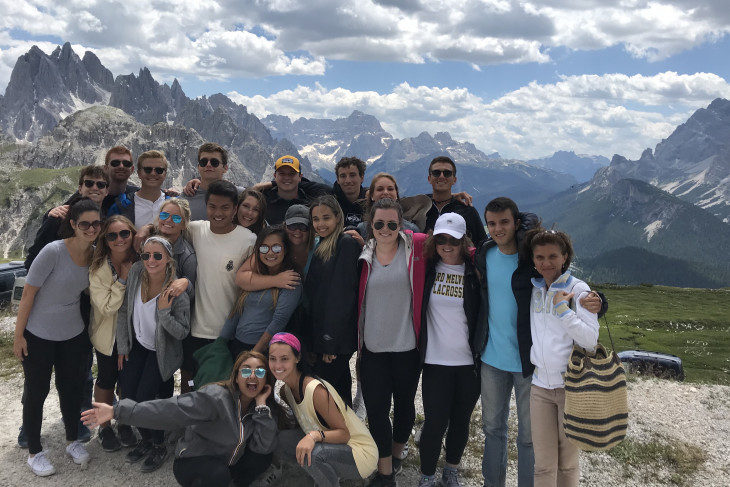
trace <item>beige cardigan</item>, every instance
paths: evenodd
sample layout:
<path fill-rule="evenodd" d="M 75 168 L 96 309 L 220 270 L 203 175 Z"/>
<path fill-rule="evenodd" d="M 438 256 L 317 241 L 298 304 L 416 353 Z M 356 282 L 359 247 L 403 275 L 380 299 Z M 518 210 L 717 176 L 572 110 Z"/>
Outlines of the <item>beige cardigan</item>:
<path fill-rule="evenodd" d="M 112 271 L 108 263 L 104 262 L 100 268 L 90 273 L 90 285 L 89 289 L 92 309 L 89 330 L 89 336 L 92 344 L 97 351 L 111 357 L 116 337 L 117 313 L 124 300 L 126 285 L 113 278 Z"/>

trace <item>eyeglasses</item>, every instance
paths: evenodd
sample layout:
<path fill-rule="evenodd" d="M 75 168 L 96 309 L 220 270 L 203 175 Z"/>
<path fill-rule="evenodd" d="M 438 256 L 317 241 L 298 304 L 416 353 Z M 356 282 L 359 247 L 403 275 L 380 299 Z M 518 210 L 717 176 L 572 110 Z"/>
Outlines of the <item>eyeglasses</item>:
<path fill-rule="evenodd" d="M 292 224 L 287 224 L 286 227 L 288 230 L 295 231 L 307 232 L 309 228 L 307 224 L 301 223 L 294 223 Z"/>
<path fill-rule="evenodd" d="M 142 167 L 141 169 L 147 174 L 151 174 L 154 169 L 155 174 L 161 175 L 166 172 L 166 168 L 158 167 Z"/>
<path fill-rule="evenodd" d="M 103 189 L 107 188 L 108 184 L 104 181 L 99 181 L 89 180 L 87 179 L 83 181 L 83 185 L 87 188 L 92 188 L 95 184 L 98 189 Z"/>
<path fill-rule="evenodd" d="M 210 164 L 213 168 L 217 168 L 221 163 L 220 159 L 214 158 L 209 159 L 207 158 L 201 158 L 199 161 L 199 166 L 202 167 L 206 167 L 210 162 Z"/>
<path fill-rule="evenodd" d="M 144 261 L 145 261 L 149 260 L 152 255 L 156 261 L 161 261 L 164 255 L 160 252 L 148 253 L 150 252 L 145 252 L 140 255 L 140 258 Z"/>
<path fill-rule="evenodd" d="M 101 224 L 101 220 L 96 220 L 92 222 L 85 221 L 81 221 L 77 223 L 77 227 L 83 231 L 87 231 L 90 227 L 92 227 L 96 230 L 100 229 Z"/>
<path fill-rule="evenodd" d="M 382 220 L 378 220 L 373 223 L 373 227 L 377 230 L 381 230 L 386 224 L 386 222 Z M 388 229 L 392 231 L 396 231 L 398 227 L 398 223 L 393 221 L 388 221 L 387 224 Z"/>
<path fill-rule="evenodd" d="M 443 174 L 444 177 L 448 178 L 454 175 L 454 171 L 450 170 L 441 170 L 437 169 L 431 171 L 431 175 L 434 177 L 439 177 Z"/>
<path fill-rule="evenodd" d="M 457 246 L 461 245 L 461 239 L 457 239 L 449 235 L 445 234 L 439 234 L 434 236 L 434 240 L 437 245 L 446 245 Z"/>
<path fill-rule="evenodd" d="M 178 224 L 182 222 L 182 216 L 178 215 L 172 215 L 171 216 L 169 212 L 160 212 L 159 217 L 160 220 L 166 220 L 171 217 L 172 217 L 172 221 L 176 224 Z"/>
<path fill-rule="evenodd" d="M 278 244 L 274 244 L 273 246 L 263 245 L 262 244 L 259 248 L 259 252 L 262 254 L 266 254 L 271 250 L 273 253 L 278 254 L 282 252 L 283 248 L 282 246 Z"/>
<path fill-rule="evenodd" d="M 129 160 L 122 160 L 114 159 L 109 162 L 109 165 L 113 167 L 117 167 L 121 165 L 120 164 L 127 168 L 131 168 L 133 166 L 133 162 Z"/>
<path fill-rule="evenodd" d="M 251 377 L 252 373 L 255 374 L 256 378 L 260 379 L 264 378 L 266 374 L 266 370 L 262 367 L 258 367 L 254 369 L 247 367 L 243 367 L 240 371 L 242 377 L 247 378 Z"/>
<path fill-rule="evenodd" d="M 129 230 L 123 230 L 119 232 L 108 232 L 106 235 L 106 240 L 110 242 L 116 241 L 118 237 L 122 239 L 126 239 L 130 237 L 131 235 L 131 231 Z"/>

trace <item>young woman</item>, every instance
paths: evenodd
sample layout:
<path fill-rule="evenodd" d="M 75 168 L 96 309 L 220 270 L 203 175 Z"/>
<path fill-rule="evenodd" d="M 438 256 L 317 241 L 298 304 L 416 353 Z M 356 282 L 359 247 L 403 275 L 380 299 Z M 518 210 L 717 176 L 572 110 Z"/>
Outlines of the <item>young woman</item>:
<path fill-rule="evenodd" d="M 297 285 L 292 289 L 280 289 L 275 287 L 257 291 L 242 291 L 219 335 L 229 340 L 229 349 L 234 362 L 241 351 L 250 350 L 263 353 L 267 348 L 269 341 L 274 334 L 283 331 L 297 306 L 301 295 L 301 286 Z M 252 272 L 259 275 L 274 276 L 282 272 L 292 270 L 293 266 L 289 252 L 289 245 L 284 229 L 266 226 L 259 234 L 254 249 Z"/>
<path fill-rule="evenodd" d="M 360 374 L 370 430 L 379 449 L 378 473 L 370 486 L 395 486 L 395 473 L 401 470 L 401 456 L 415 420 L 415 406 L 414 401 L 420 374 L 420 357 L 417 347 L 420 331 L 425 269 L 425 261 L 421 255 L 426 235 L 400 232 L 402 225 L 402 211 L 399 204 L 390 198 L 375 201 L 370 211 L 370 237 L 360 257 L 363 262 L 359 292 L 359 316 Z M 393 424 L 388 416 L 393 402 Z"/>
<path fill-rule="evenodd" d="M 180 398 L 162 399 L 140 403 L 124 399 L 114 406 L 94 402 L 94 408 L 83 413 L 85 423 L 93 426 L 112 419 L 145 428 L 186 429 L 176 446 L 173 472 L 178 483 L 183 486 L 228 487 L 232 483 L 246 487 L 270 465 L 278 428 L 271 414 L 279 410 L 272 399 L 275 382 L 264 356 L 256 352 L 244 352 L 237 358 L 228 381 L 207 385 Z"/>
<path fill-rule="evenodd" d="M 92 309 L 89 337 L 96 353 L 98 372 L 94 392 L 95 402 L 112 404 L 118 377 L 118 358 L 116 342 L 117 313 L 123 302 L 128 274 L 137 257 L 132 245 L 136 229 L 130 220 L 120 215 L 114 215 L 106 219 L 97 240 L 89 273 L 89 290 Z M 98 435 L 104 451 L 111 452 L 119 450 L 122 446 L 134 446 L 136 439 L 130 426 L 118 425 L 121 444 L 109 422 L 100 425 Z"/>
<path fill-rule="evenodd" d="M 124 398 L 140 402 L 171 395 L 172 389 L 169 384 L 173 379 L 173 374 L 182 364 L 182 341 L 190 332 L 190 312 L 188 295 L 184 292 L 176 297 L 171 296 L 170 285 L 176 276 L 172 246 L 168 240 L 158 236 L 154 236 L 147 239 L 142 248 L 141 261 L 134 264 L 129 272 L 124 301 L 118 313 L 117 340 L 119 377 L 121 392 Z M 159 468 L 167 457 L 163 431 L 158 429 L 139 428 L 142 438 L 126 457 L 127 463 L 135 463 L 144 460 L 140 471 L 151 472 Z"/>
<path fill-rule="evenodd" d="M 290 333 L 280 333 L 272 337 L 269 347 L 269 364 L 275 378 L 284 382 L 282 396 L 293 411 L 299 425 L 296 430 L 285 430 L 280 433 L 279 449 L 284 457 L 296 457 L 296 461 L 314 480 L 316 485 L 324 487 L 337 487 L 340 479 L 365 479 L 376 469 L 377 449 L 367 428 L 327 382 L 302 372 L 303 366 L 300 341 Z"/>
<path fill-rule="evenodd" d="M 366 213 L 369 214 L 372 207 L 375 202 L 381 199 L 387 198 L 397 201 L 400 199 L 398 187 L 394 175 L 382 172 L 375 175 L 372 179 L 368 194 Z M 369 233 L 369 224 L 366 220 L 357 225 L 357 232 L 361 235 L 363 242 L 367 241 Z M 419 232 L 418 227 L 411 222 L 403 221 L 403 229 L 410 230 L 414 232 Z"/>
<path fill-rule="evenodd" d="M 574 343 L 591 351 L 597 343 L 599 329 L 597 315 L 586 310 L 580 301 L 591 293 L 587 284 L 571 275 L 568 269 L 574 253 L 569 235 L 551 230 L 533 229 L 526 234 L 523 246 L 524 256 L 532 261 L 541 278 L 534 278 L 530 313 L 532 342 L 530 358 L 535 367 L 532 379 L 530 402 L 531 426 L 535 461 L 534 482 L 535 487 L 559 486 L 574 487 L 579 485 L 579 449 L 567 439 L 562 425 L 565 399 L 565 392 L 563 378 Z"/>
<path fill-rule="evenodd" d="M 188 201 L 184 199 L 172 198 L 162 204 L 159 215 L 154 224 L 154 233 L 163 237 L 172 243 L 175 262 L 176 275 L 177 279 L 171 284 L 171 296 L 176 296 L 183 292 L 187 292 L 192 308 L 194 304 L 195 292 L 195 286 L 197 278 L 197 259 L 194 249 L 189 242 L 188 229 L 191 213 Z"/>
<path fill-rule="evenodd" d="M 426 240 L 424 253 L 428 259 L 422 309 L 422 322 L 419 348 L 423 365 L 422 392 L 425 417 L 419 447 L 422 474 L 419 487 L 431 487 L 438 485 L 435 476 L 437 463 L 441 453 L 442 441 L 448 427 L 446 438 L 446 463 L 443 470 L 441 485 L 459 485 L 457 468 L 469 438 L 469 424 L 472 412 L 480 395 L 479 356 L 471 347 L 479 310 L 480 298 L 479 278 L 471 258 L 473 248 L 466 234 L 466 223 L 463 217 L 455 213 L 445 213 L 437 219 L 432 236 Z"/>
<path fill-rule="evenodd" d="M 307 349 L 317 354 L 314 369 L 315 374 L 333 385 L 347 406 L 352 407 L 352 380 L 349 361 L 356 348 L 357 338 L 356 331 L 358 284 L 358 258 L 362 248 L 351 236 L 344 234 L 344 219 L 342 210 L 334 196 L 326 195 L 316 199 L 310 206 L 312 226 L 318 237 L 318 244 L 314 250 L 304 282 L 305 308 L 305 322 L 303 333 Z"/>
<path fill-rule="evenodd" d="M 27 436 L 29 452 L 27 463 L 32 472 L 39 476 L 48 476 L 55 473 L 55 469 L 43 450 L 40 439 L 44 403 L 49 391 L 51 375 L 54 370 L 67 441 L 66 453 L 78 464 L 85 465 L 90 458 L 82 443 L 77 441 L 80 405 L 83 393 L 83 382 L 87 375 L 86 366 L 91 351 L 80 308 L 80 295 L 89 285 L 89 267 L 92 257 L 92 245 L 98 235 L 101 224 L 99 207 L 92 200 L 84 199 L 72 205 L 61 228 L 65 239 L 48 243 L 39 253 L 30 268 L 17 316 L 13 347 L 14 354 L 22 362 L 24 373 L 23 425 Z"/>
<path fill-rule="evenodd" d="M 245 189 L 239 196 L 239 202 L 236 217 L 236 222 L 240 225 L 246 227 L 257 235 L 266 225 L 265 217 L 266 209 L 266 200 L 263 194 L 258 191 L 251 189 Z"/>

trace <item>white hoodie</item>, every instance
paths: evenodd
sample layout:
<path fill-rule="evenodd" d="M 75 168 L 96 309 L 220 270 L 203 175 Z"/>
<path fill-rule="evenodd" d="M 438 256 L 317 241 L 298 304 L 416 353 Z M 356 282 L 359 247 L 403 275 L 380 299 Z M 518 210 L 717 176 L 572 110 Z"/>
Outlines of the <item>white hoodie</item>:
<path fill-rule="evenodd" d="M 535 366 L 531 384 L 548 389 L 563 388 L 563 375 L 566 371 L 574 342 L 591 352 L 597 343 L 599 331 L 597 315 L 586 310 L 579 303 L 590 291 L 589 285 L 571 276 L 569 271 L 563 274 L 547 290 L 544 278 L 532 279 L 533 287 L 531 302 L 531 325 L 532 345 L 529 359 Z M 575 311 L 564 301 L 553 306 L 553 297 L 557 291 L 574 292 Z"/>

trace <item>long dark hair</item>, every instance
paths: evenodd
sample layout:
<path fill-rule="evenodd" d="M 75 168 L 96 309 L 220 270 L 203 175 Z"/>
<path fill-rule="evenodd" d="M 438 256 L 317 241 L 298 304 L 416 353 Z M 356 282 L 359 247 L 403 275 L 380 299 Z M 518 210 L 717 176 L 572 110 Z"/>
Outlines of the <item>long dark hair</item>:
<path fill-rule="evenodd" d="M 257 235 L 262 229 L 266 227 L 265 215 L 267 208 L 267 203 L 263 194 L 257 190 L 251 189 L 245 189 L 239 196 L 239 201 L 235 218 L 238 225 L 238 209 L 247 197 L 251 196 L 257 200 L 259 208 L 259 215 L 257 221 L 252 224 L 248 229 Z"/>
<path fill-rule="evenodd" d="M 399 225 L 402 229 L 403 221 L 403 211 L 399 202 L 388 198 L 383 198 L 373 203 L 369 211 L 368 224 L 368 240 L 375 237 L 372 229 L 372 225 L 374 221 L 374 215 L 378 209 L 384 210 L 393 209 L 397 211 Z"/>
<path fill-rule="evenodd" d="M 63 221 L 59 229 L 58 235 L 62 238 L 69 238 L 75 236 L 74 228 L 71 225 L 71 221 L 77 222 L 80 215 L 86 212 L 98 212 L 101 216 L 101 212 L 99 206 L 89 198 L 82 198 L 71 205 L 66 217 Z"/>

